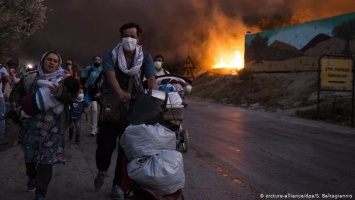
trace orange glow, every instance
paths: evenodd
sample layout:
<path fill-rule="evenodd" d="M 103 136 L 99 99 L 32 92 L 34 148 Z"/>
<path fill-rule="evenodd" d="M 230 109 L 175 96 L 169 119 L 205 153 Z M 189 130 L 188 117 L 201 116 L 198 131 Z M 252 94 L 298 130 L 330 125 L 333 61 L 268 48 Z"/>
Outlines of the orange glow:
<path fill-rule="evenodd" d="M 233 54 L 224 54 L 221 58 L 220 62 L 212 66 L 214 67 L 211 68 L 217 69 L 221 69 L 225 68 L 239 70 L 243 68 L 244 68 L 244 55 L 243 55 L 240 53 L 245 51 L 238 51 L 238 50 L 234 52 L 234 56 Z"/>

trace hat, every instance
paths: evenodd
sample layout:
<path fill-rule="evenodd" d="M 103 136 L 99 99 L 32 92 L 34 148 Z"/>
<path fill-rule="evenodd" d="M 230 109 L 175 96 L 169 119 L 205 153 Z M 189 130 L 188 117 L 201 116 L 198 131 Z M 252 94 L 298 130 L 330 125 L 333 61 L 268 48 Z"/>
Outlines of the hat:
<path fill-rule="evenodd" d="M 14 59 L 9 59 L 6 63 L 6 65 L 10 66 L 14 65 L 18 66 L 19 62 L 18 64 L 18 59 L 12 58 Z"/>
<path fill-rule="evenodd" d="M 66 63 L 67 64 L 72 65 L 72 61 L 71 60 L 67 60 Z"/>

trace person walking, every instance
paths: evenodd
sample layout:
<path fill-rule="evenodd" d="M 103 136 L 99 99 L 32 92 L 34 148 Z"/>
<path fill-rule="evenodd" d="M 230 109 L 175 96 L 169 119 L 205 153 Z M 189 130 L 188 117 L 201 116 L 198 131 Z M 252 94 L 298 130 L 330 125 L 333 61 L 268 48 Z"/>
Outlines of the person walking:
<path fill-rule="evenodd" d="M 73 62 L 71 60 L 67 60 L 66 62 L 65 69 L 69 74 L 75 78 L 78 78 L 77 72 L 73 69 Z"/>
<path fill-rule="evenodd" d="M 98 113 L 98 102 L 97 102 L 100 97 L 101 93 L 101 80 L 103 72 L 102 70 L 101 61 L 101 56 L 97 55 L 96 55 L 92 58 L 93 63 L 85 68 L 82 73 L 80 79 L 81 83 L 84 87 L 85 92 L 89 97 L 91 101 L 91 111 L 90 116 L 91 130 L 90 135 L 94 137 L 97 133 Z"/>
<path fill-rule="evenodd" d="M 63 74 L 63 70 L 61 66 L 62 62 L 61 58 L 58 52 L 54 51 L 47 51 L 41 58 L 36 71 L 28 72 L 13 88 L 10 95 L 10 100 L 12 109 L 22 121 L 20 130 L 22 141 L 22 148 L 24 152 L 26 173 L 29 178 L 27 184 L 28 191 L 35 191 L 35 196 L 36 200 L 41 200 L 45 199 L 47 189 L 52 177 L 53 164 L 61 163 L 65 164 L 64 143 L 64 133 L 67 128 L 69 112 L 66 105 L 60 114 L 56 114 L 51 110 L 45 111 L 41 111 L 32 116 L 28 116 L 23 110 L 23 106 L 26 106 L 26 101 L 22 101 L 23 97 L 32 93 L 35 93 L 38 88 L 37 83 L 38 80 L 50 80 L 58 77 L 59 74 Z M 69 88 L 64 88 L 62 84 L 54 85 L 50 89 L 53 95 L 64 104 L 69 104 L 71 95 L 67 92 Z M 73 86 L 79 88 L 79 82 Z M 76 95 L 78 90 L 74 91 Z"/>
<path fill-rule="evenodd" d="M 5 139 L 5 127 L 6 123 L 5 122 L 7 111 L 5 103 L 5 99 L 3 91 L 3 87 L 5 87 L 5 85 L 11 83 L 11 78 L 8 72 L 5 67 L 1 65 L 0 68 L 0 145 L 4 145 L 9 143 L 9 141 Z"/>
<path fill-rule="evenodd" d="M 90 99 L 84 99 L 84 93 L 83 89 L 79 89 L 77 97 L 70 107 L 70 117 L 71 121 L 73 124 L 74 125 L 69 128 L 69 140 L 72 140 L 74 135 L 74 127 L 75 129 L 75 141 L 76 143 L 80 143 L 81 125 L 81 116 L 83 112 L 86 114 L 88 114 L 90 109 L 91 109 L 91 103 L 87 101 Z"/>
<path fill-rule="evenodd" d="M 155 66 L 157 76 L 160 76 L 169 74 L 171 73 L 163 68 L 164 63 L 164 59 L 162 55 L 156 55 L 154 58 L 154 68 Z"/>
<path fill-rule="evenodd" d="M 150 53 L 144 51 L 140 43 L 140 37 L 142 30 L 138 24 L 134 23 L 127 23 L 120 28 L 121 42 L 115 47 L 109 50 L 104 53 L 102 65 L 105 77 L 103 87 L 102 100 L 110 91 L 114 94 L 122 107 L 127 107 L 131 98 L 131 94 L 128 91 L 129 79 L 133 80 L 133 94 L 137 91 L 143 90 L 142 85 L 143 76 L 147 79 L 148 88 L 157 89 L 158 85 L 155 77 L 156 73 L 154 69 L 153 60 Z M 96 164 L 98 171 L 94 181 L 94 185 L 96 189 L 100 189 L 104 183 L 104 178 L 106 177 L 109 166 L 110 166 L 112 154 L 117 145 L 117 138 L 121 136 L 127 126 L 127 122 L 125 122 L 125 118 L 121 117 L 120 122 L 103 121 L 99 118 L 99 131 L 97 137 Z M 122 161 L 124 157 L 123 149 L 119 145 L 118 155 L 116 163 L 115 173 L 111 189 L 111 193 L 115 199 L 123 199 L 124 193 L 121 188 L 122 168 Z M 125 116 L 128 109 L 120 109 L 119 116 Z M 100 112 L 104 112 L 103 108 Z"/>

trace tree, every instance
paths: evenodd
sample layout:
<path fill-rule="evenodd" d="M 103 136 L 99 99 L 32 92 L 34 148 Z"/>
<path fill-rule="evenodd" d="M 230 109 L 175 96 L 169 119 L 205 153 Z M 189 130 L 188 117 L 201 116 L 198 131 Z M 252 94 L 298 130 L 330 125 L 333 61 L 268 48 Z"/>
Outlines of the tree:
<path fill-rule="evenodd" d="M 43 4 L 43 0 L 0 0 L 0 62 L 4 62 L 6 57 L 14 53 L 17 49 L 24 41 L 27 38 L 33 34 L 37 29 L 41 28 L 45 20 L 45 16 L 46 8 Z"/>
<path fill-rule="evenodd" d="M 257 33 L 253 40 L 252 40 L 247 48 L 246 47 L 245 54 L 248 55 L 249 55 L 246 60 L 248 61 L 254 59 L 255 59 L 255 63 L 260 64 L 258 63 L 262 63 L 262 57 L 263 59 L 262 53 L 264 49 L 268 47 L 268 39 L 267 37 L 263 37 L 259 34 L 261 33 Z"/>
<path fill-rule="evenodd" d="M 351 20 L 346 21 L 339 25 L 334 27 L 333 31 L 332 32 L 333 36 L 336 37 L 343 39 L 346 41 L 346 44 L 343 54 L 347 56 L 352 56 L 352 53 L 350 47 L 350 41 L 354 39 L 355 39 L 355 19 L 351 19 Z"/>

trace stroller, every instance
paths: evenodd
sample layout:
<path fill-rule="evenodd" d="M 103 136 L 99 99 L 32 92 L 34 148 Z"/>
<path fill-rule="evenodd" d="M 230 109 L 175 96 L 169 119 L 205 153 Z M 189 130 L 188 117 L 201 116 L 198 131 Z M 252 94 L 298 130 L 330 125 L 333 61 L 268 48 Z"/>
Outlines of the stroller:
<path fill-rule="evenodd" d="M 165 126 L 165 119 L 171 119 L 165 117 L 164 113 L 164 124 L 162 123 L 162 118 L 158 117 L 160 122 L 158 124 L 152 123 L 152 119 L 148 119 L 141 121 L 136 118 L 132 118 L 133 122 L 130 122 L 130 126 L 126 128 L 124 134 L 121 136 L 120 143 L 125 152 L 125 156 L 123 164 L 123 174 L 122 188 L 125 193 L 125 199 L 142 200 L 184 200 L 182 189 L 185 184 L 185 177 L 183 167 L 182 154 L 176 150 L 176 134 Z M 167 97 L 167 93 L 159 90 L 152 90 L 150 98 L 160 99 L 166 106 Z M 144 108 L 151 109 L 149 105 L 153 106 L 153 104 L 144 104 L 150 102 L 149 98 L 142 100 Z M 148 111 L 138 111 L 146 113 Z M 158 106 L 163 110 L 162 106 Z"/>
<path fill-rule="evenodd" d="M 192 88 L 191 81 L 182 77 L 175 75 L 167 74 L 169 75 L 159 76 L 158 75 L 157 80 L 159 87 L 159 89 L 168 93 L 168 99 L 166 108 L 167 110 L 164 114 L 164 125 L 176 134 L 176 144 L 177 150 L 180 146 L 182 148 L 182 152 L 186 153 L 188 150 L 188 140 L 189 138 L 187 130 L 183 128 L 182 124 L 183 116 L 183 111 L 187 105 L 184 101 L 185 94 L 190 93 Z"/>

